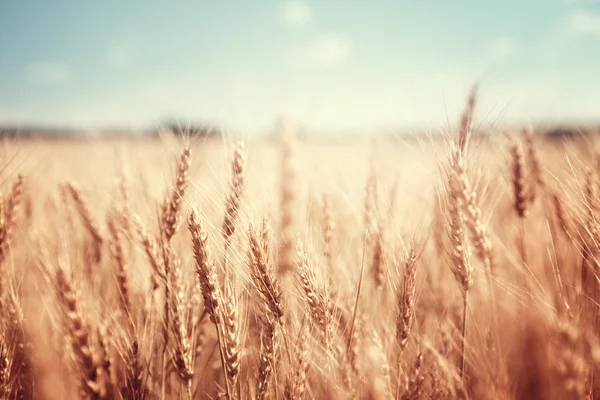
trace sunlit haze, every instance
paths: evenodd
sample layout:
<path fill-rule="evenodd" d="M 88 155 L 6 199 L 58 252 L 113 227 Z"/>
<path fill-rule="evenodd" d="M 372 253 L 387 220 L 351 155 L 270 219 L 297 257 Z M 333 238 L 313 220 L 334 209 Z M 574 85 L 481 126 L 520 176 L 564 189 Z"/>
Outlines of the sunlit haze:
<path fill-rule="evenodd" d="M 22 0 L 0 2 L 0 123 L 66 125 L 92 129 L 109 126 L 141 128 L 154 126 L 165 118 L 205 122 L 248 133 L 259 132 L 272 125 L 278 115 L 287 115 L 317 132 L 375 131 L 379 129 L 441 128 L 461 110 L 471 85 L 476 82 L 480 85 L 479 119 L 491 124 L 534 121 L 553 122 L 592 120 L 600 106 L 600 3 L 581 1 L 412 1 L 271 1 L 251 2 L 49 1 Z"/>

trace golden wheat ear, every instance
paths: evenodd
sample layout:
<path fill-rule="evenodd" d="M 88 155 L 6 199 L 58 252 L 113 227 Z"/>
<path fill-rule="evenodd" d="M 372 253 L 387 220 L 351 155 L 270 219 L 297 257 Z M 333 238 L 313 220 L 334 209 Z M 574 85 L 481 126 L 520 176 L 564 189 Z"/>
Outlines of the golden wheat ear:
<path fill-rule="evenodd" d="M 512 171 L 512 179 L 514 203 L 514 208 L 516 213 L 519 218 L 524 218 L 528 215 L 531 196 L 528 194 L 530 190 L 529 186 L 527 183 L 527 173 L 525 163 L 525 159 L 522 147 L 519 143 L 515 142 L 511 147 L 510 151 L 512 163 L 511 167 Z"/>
<path fill-rule="evenodd" d="M 54 282 L 57 295 L 64 316 L 63 321 L 72 353 L 76 363 L 81 391 L 92 398 L 105 398 L 110 388 L 109 386 L 110 382 L 106 379 L 109 375 L 94 352 L 90 336 L 92 331 L 90 327 L 83 319 L 78 304 L 79 300 L 71 283 L 62 268 L 57 268 L 54 277 Z"/>
<path fill-rule="evenodd" d="M 228 241 L 235 231 L 235 226 L 237 217 L 244 188 L 246 171 L 246 158 L 245 147 L 243 143 L 239 142 L 236 146 L 232 163 L 232 178 L 230 190 L 226 202 L 226 208 L 222 231 L 223 236 L 226 242 Z"/>
<path fill-rule="evenodd" d="M 256 288 L 269 311 L 281 322 L 284 315 L 284 310 L 281 286 L 268 256 L 268 244 L 264 238 L 259 237 L 258 233 L 251 227 L 249 235 L 251 262 L 251 275 Z"/>
<path fill-rule="evenodd" d="M 163 208 L 161 225 L 163 234 L 166 241 L 169 242 L 177 231 L 181 207 L 189 181 L 188 171 L 189 171 L 191 163 L 191 149 L 188 143 L 184 148 L 180 156 L 174 186 L 169 198 L 165 199 Z"/>
<path fill-rule="evenodd" d="M 76 209 L 81 218 L 82 222 L 92 238 L 93 242 L 93 258 L 91 261 L 94 263 L 100 263 L 102 256 L 102 250 L 105 240 L 103 235 L 100 230 L 98 223 L 94 219 L 93 214 L 87 202 L 84 198 L 79 188 L 72 183 L 66 183 L 65 188 L 70 195 L 75 204 Z"/>

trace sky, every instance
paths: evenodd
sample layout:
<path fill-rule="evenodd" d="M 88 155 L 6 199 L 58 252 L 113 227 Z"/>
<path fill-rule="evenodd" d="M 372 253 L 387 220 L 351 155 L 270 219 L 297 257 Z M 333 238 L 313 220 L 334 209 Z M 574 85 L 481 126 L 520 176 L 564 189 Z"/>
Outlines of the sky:
<path fill-rule="evenodd" d="M 0 0 L 0 123 L 65 125 L 92 129 L 111 126 L 134 128 L 152 127 L 167 118 L 216 124 L 229 130 L 250 133 L 266 130 L 282 115 L 318 132 L 369 131 L 445 126 L 457 120 L 472 85 L 478 82 L 480 98 L 477 117 L 483 123 L 596 120 L 600 112 L 600 1 L 569 0 L 491 1 L 460 0 L 384 1 L 349 0 L 304 1 L 193 1 L 113 0 L 95 1 Z"/>

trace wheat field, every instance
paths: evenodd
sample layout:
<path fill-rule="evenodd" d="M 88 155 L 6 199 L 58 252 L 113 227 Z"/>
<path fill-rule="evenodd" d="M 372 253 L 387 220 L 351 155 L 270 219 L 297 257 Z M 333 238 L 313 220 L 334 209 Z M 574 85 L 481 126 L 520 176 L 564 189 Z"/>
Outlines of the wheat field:
<path fill-rule="evenodd" d="M 291 127 L 280 125 L 276 141 L 163 136 L 161 140 L 109 141 L 12 140 L 4 142 L 0 213 L 1 397 L 5 399 L 552 399 L 600 398 L 599 271 L 600 240 L 599 161 L 592 138 L 551 141 L 527 126 L 490 137 L 480 133 L 474 120 L 475 98 L 473 93 L 455 125 L 438 137 L 354 139 L 330 143 L 297 140 Z"/>

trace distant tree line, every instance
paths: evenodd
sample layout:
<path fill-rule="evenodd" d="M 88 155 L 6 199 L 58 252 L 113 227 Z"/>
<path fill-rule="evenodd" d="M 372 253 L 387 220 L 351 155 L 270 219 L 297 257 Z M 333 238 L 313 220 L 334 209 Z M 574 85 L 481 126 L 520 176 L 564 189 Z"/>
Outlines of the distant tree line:
<path fill-rule="evenodd" d="M 177 136 L 204 137 L 220 136 L 222 133 L 221 129 L 215 127 L 207 124 L 185 123 L 173 120 L 170 120 L 160 125 L 164 128 Z"/>
<path fill-rule="evenodd" d="M 176 120 L 167 120 L 154 129 L 136 130 L 117 128 L 105 128 L 93 131 L 84 131 L 80 129 L 69 127 L 39 126 L 32 125 L 20 126 L 0 124 L 0 138 L 15 138 L 26 139 L 31 138 L 76 139 L 84 139 L 90 136 L 97 138 L 148 138 L 157 137 L 164 133 L 169 132 L 176 136 L 196 137 L 217 137 L 223 134 L 222 129 L 206 124 L 182 123 Z M 550 140 L 557 140 L 581 137 L 600 133 L 600 125 L 588 125 L 583 126 L 571 125 L 551 126 L 538 130 Z"/>
<path fill-rule="evenodd" d="M 62 127 L 34 126 L 35 125 L 25 126 L 0 125 L 0 138 L 32 138 L 39 137 L 62 138 L 66 138 L 77 137 L 79 134 L 77 130 L 72 128 Z"/>
<path fill-rule="evenodd" d="M 549 129 L 546 133 L 547 138 L 550 139 L 575 138 L 574 137 L 582 135 L 590 134 L 595 132 L 589 130 L 585 130 L 581 128 L 577 127 L 572 127 L 560 126 Z"/>
<path fill-rule="evenodd" d="M 90 131 L 72 127 L 64 126 L 8 125 L 4 125 L 0 124 L 0 138 L 17 139 L 47 138 L 58 139 L 84 139 L 91 136 L 98 138 L 147 138 L 158 137 L 161 131 L 171 132 L 174 136 L 206 137 L 219 136 L 222 132 L 217 128 L 203 124 L 183 124 L 171 121 L 168 121 L 155 128 L 149 129 L 136 130 L 118 127 L 111 128 L 109 127 Z"/>

